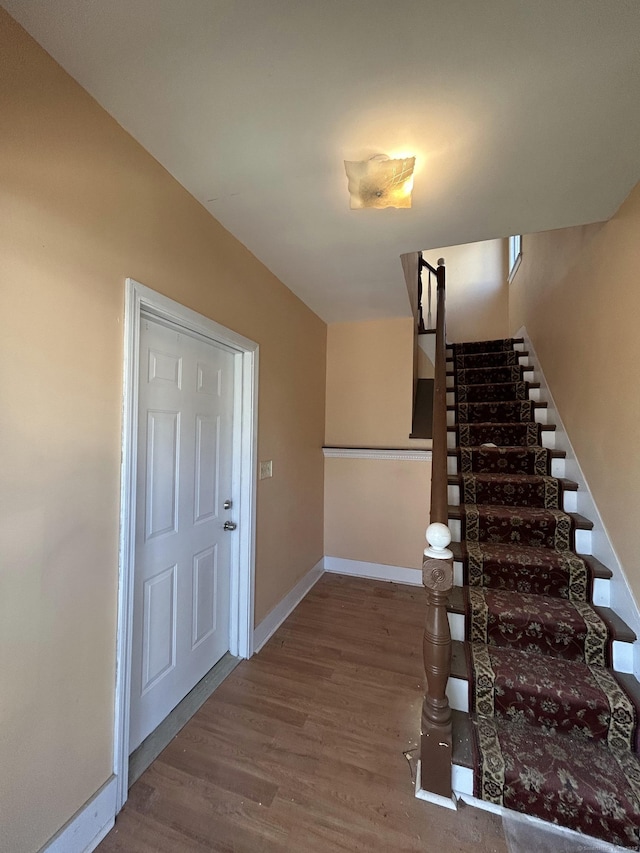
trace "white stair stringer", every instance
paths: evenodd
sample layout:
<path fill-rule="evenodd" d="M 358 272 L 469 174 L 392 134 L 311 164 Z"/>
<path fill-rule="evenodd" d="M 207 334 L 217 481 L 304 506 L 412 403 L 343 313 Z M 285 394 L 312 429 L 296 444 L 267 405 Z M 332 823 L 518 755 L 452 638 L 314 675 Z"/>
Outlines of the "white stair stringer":
<path fill-rule="evenodd" d="M 516 332 L 518 337 L 523 337 L 530 361 L 534 367 L 543 397 L 548 403 L 547 409 L 549 421 L 556 424 L 556 448 L 566 452 L 564 469 L 566 473 L 563 475 L 577 482 L 579 486 L 577 497 L 577 511 L 592 521 L 594 526 L 590 534 L 590 550 L 582 553 L 591 553 L 612 571 L 613 576 L 609 584 L 609 605 L 640 638 L 640 611 L 623 568 L 609 537 L 604 524 L 559 413 L 539 360 L 525 327 Z M 640 639 L 634 643 L 633 658 L 633 675 L 640 680 Z M 582 551 L 578 545 L 577 550 Z"/>

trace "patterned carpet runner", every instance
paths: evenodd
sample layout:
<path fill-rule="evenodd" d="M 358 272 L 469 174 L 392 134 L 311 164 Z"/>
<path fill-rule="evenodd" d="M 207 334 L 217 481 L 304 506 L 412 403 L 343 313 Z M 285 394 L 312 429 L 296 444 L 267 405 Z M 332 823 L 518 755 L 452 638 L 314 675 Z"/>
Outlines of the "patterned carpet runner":
<path fill-rule="evenodd" d="M 572 516 L 563 509 L 566 482 L 551 475 L 552 453 L 542 446 L 541 431 L 513 342 L 509 339 L 452 345 L 450 368 L 454 375 L 457 474 L 450 478 L 459 488 L 460 504 L 452 512 L 461 524 L 461 543 L 455 547 L 463 566 L 467 664 L 474 737 L 475 795 L 494 804 L 523 812 L 631 849 L 640 850 L 640 763 L 638 759 L 640 710 L 611 670 L 613 634 L 609 623 L 591 605 L 593 581 L 590 565 L 575 553 L 575 525 Z"/>

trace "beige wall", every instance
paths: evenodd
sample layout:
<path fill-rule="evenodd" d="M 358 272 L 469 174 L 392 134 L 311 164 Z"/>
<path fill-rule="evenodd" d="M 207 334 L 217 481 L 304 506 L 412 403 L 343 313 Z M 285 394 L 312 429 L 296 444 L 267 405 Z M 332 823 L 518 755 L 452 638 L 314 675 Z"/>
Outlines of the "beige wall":
<path fill-rule="evenodd" d="M 385 448 L 430 447 L 430 440 L 410 440 L 413 404 L 414 323 L 412 317 L 394 319 L 330 324 L 327 333 L 326 445 Z"/>
<path fill-rule="evenodd" d="M 451 342 L 470 340 L 482 340 L 506 337 L 508 333 L 508 291 L 506 261 L 504 241 L 500 239 L 423 251 L 424 258 L 435 267 L 439 257 L 444 257 L 446 264 L 446 306 L 447 340 Z M 435 285 L 434 281 L 432 309 L 435 317 Z M 425 294 L 423 302 L 426 306 L 426 281 L 425 277 Z"/>
<path fill-rule="evenodd" d="M 411 568 L 421 568 L 423 550 L 425 546 L 424 532 L 429 522 L 431 463 L 423 461 L 327 458 L 325 462 L 325 552 L 327 556 Z"/>
<path fill-rule="evenodd" d="M 333 446 L 421 449 L 431 447 L 431 440 L 409 440 L 412 415 L 414 322 L 411 317 L 387 320 L 329 324 L 327 336 L 326 445 Z M 430 463 L 393 460 L 326 458 L 325 463 L 325 555 L 397 566 L 419 567 L 429 509 Z"/>
<path fill-rule="evenodd" d="M 640 188 L 638 184 L 610 222 L 523 236 L 523 260 L 510 287 L 510 331 L 526 326 L 568 434 L 601 515 L 636 597 L 640 601 L 640 563 L 638 557 L 637 527 L 640 516 L 640 456 L 637 449 L 640 432 L 640 394 L 638 390 L 640 295 Z"/>
<path fill-rule="evenodd" d="M 3 468 L 0 483 L 0 644 L 2 683 L 0 706 L 0 848 L 16 853 L 35 851 L 98 789 L 111 773 L 115 649 L 124 282 L 128 275 L 260 343 L 259 458 L 273 460 L 273 479 L 259 482 L 255 619 L 260 620 L 323 555 L 323 443 L 326 326 L 225 230 L 138 145 L 0 9 L 0 170 L 0 323 L 0 421 Z"/>

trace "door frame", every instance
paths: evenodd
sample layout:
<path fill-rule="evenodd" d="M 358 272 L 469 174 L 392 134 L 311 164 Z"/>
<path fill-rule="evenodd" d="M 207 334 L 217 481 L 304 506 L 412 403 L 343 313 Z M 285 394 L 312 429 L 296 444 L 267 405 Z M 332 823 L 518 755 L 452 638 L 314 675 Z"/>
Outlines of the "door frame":
<path fill-rule="evenodd" d="M 238 532 L 231 549 L 230 620 L 230 653 L 248 659 L 253 653 L 256 514 L 258 381 L 259 345 L 254 342 L 128 277 L 125 284 L 123 401 L 119 565 L 113 771 L 117 781 L 116 813 L 123 807 L 128 794 L 129 729 L 131 675 L 136 508 L 139 357 L 140 325 L 143 318 L 156 318 L 178 330 L 203 338 L 234 353 L 233 492 L 237 500 L 236 509 Z"/>

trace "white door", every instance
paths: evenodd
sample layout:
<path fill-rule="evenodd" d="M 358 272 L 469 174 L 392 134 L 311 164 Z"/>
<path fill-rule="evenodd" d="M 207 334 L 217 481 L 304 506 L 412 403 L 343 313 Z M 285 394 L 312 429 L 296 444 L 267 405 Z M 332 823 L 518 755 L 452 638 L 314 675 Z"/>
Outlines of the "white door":
<path fill-rule="evenodd" d="M 233 521 L 233 508 L 227 510 L 224 503 L 232 500 L 232 433 L 234 378 L 234 356 L 229 351 L 147 318 L 141 318 L 134 610 L 129 751 L 133 751 L 229 649 L 230 567 L 232 534 L 223 524 Z"/>

